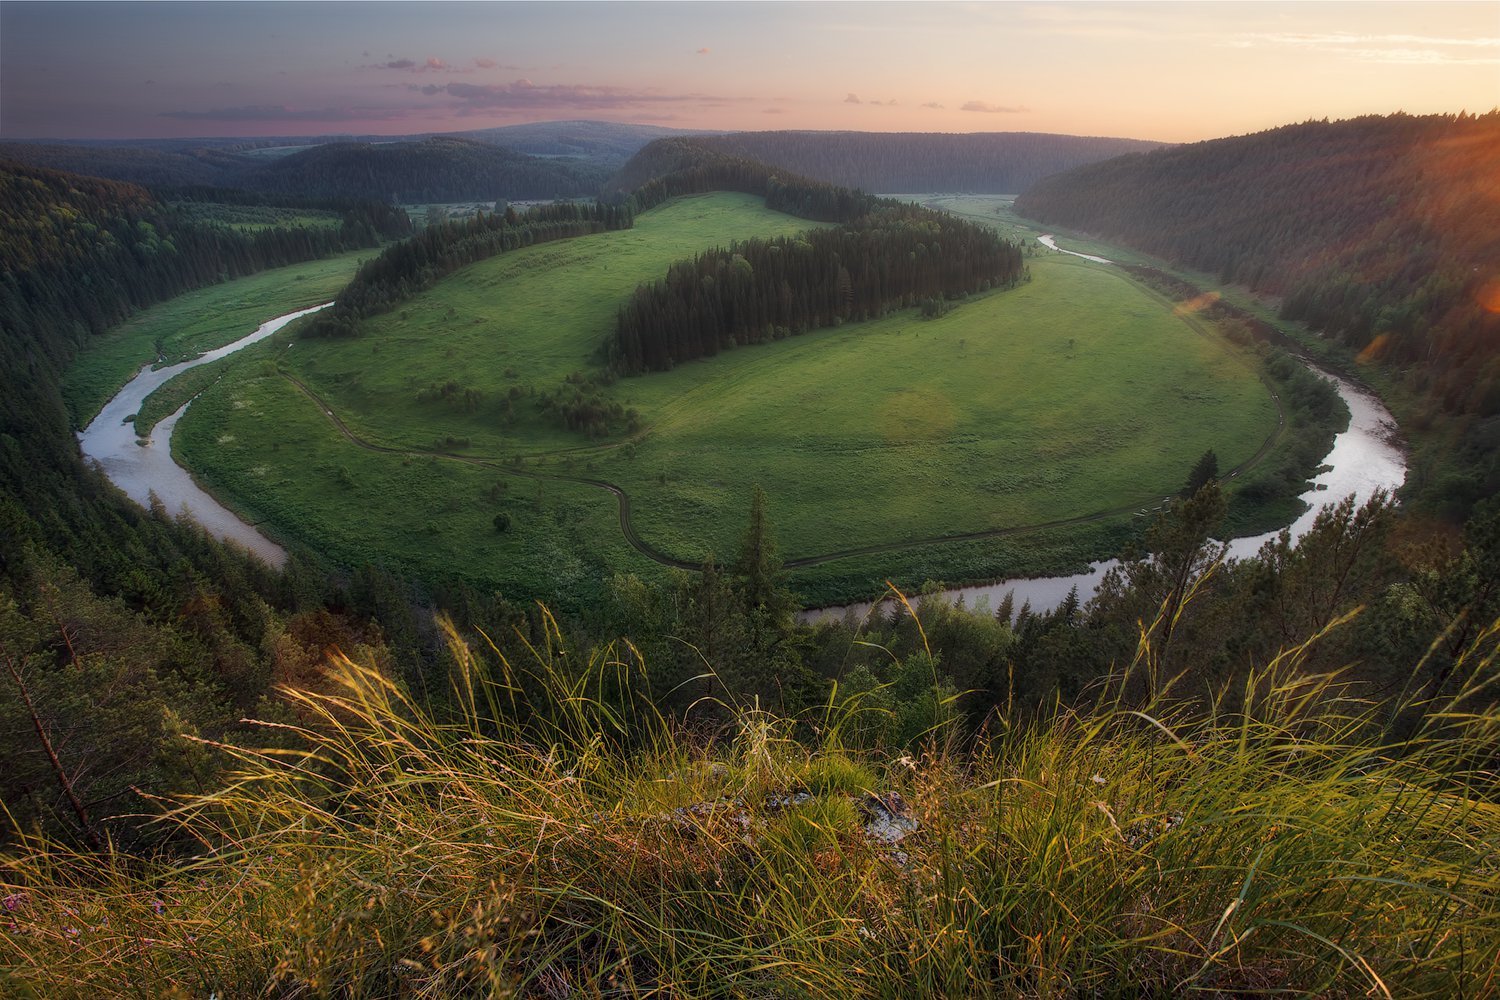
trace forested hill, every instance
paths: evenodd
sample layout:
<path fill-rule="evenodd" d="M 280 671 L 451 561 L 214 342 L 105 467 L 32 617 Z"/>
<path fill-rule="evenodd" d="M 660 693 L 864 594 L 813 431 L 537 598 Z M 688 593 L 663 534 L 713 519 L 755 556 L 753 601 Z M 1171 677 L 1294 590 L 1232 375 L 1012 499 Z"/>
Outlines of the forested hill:
<path fill-rule="evenodd" d="M 1337 122 L 1309 122 L 1250 135 L 1203 142 L 1095 164 L 1043 181 L 1016 201 L 1017 212 L 1045 223 L 1087 231 L 1282 298 L 1282 315 L 1308 325 L 1399 371 L 1442 412 L 1473 418 L 1462 447 L 1478 449 L 1466 464 L 1489 469 L 1461 486 L 1475 499 L 1496 489 L 1493 439 L 1500 442 L 1500 112 L 1481 116 L 1369 117 Z"/>
<path fill-rule="evenodd" d="M 744 157 L 836 185 L 883 193 L 950 191 L 1016 193 L 1027 190 L 1040 179 L 1085 164 L 1159 147 L 1160 143 L 1130 139 L 1068 136 L 1038 133 L 981 133 L 967 134 L 774 131 L 662 140 L 649 144 L 609 182 L 609 189 L 629 191 L 665 171 L 662 164 L 680 155 L 681 143 L 690 143 L 703 150 Z"/>
<path fill-rule="evenodd" d="M 30 165 L 137 183 L 155 189 L 205 185 L 295 197 L 394 200 L 409 202 L 455 201 L 538 200 L 592 195 L 623 157 L 596 163 L 582 158 L 533 156 L 497 145 L 453 137 L 432 138 L 384 142 L 328 142 L 283 155 L 255 154 L 247 150 L 208 148 L 180 150 L 143 147 L 7 144 L 0 146 L 0 156 Z"/>
<path fill-rule="evenodd" d="M 314 196 L 342 195 L 414 202 L 477 200 L 544 200 L 593 194 L 605 177 L 601 169 L 567 160 L 538 158 L 478 142 L 452 138 L 433 138 L 415 142 L 369 143 L 332 143 L 277 159 L 245 177 L 243 183 L 251 189 Z"/>

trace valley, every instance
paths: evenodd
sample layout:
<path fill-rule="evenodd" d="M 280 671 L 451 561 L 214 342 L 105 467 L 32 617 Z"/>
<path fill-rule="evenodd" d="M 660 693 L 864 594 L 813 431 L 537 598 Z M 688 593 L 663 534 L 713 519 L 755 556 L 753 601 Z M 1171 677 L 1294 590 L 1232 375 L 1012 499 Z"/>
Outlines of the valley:
<path fill-rule="evenodd" d="M 1484 4 L 1228 5 L 875 5 L 143 4 L 65 5 L 46 0 L 0 8 L 0 997 L 807 997 L 1484 997 L 1495 992 L 1500 932 L 1500 121 L 1491 104 L 1495 21 Z"/>
<path fill-rule="evenodd" d="M 1138 515 L 1174 492 L 1196 457 L 1213 448 L 1228 469 L 1247 464 L 1275 442 L 1280 418 L 1251 358 L 1117 273 L 1051 253 L 1031 259 L 1032 279 L 1016 289 L 971 297 L 937 320 L 906 313 L 731 352 L 664 372 L 611 381 L 595 352 L 616 302 L 669 261 L 726 233 L 798 232 L 806 222 L 766 212 L 745 195 L 682 198 L 643 216 L 634 230 L 540 246 L 475 265 L 381 318 L 354 340 L 298 340 L 292 330 L 203 393 L 183 421 L 173 447 L 200 478 L 252 521 L 343 561 L 377 556 L 416 574 L 451 574 L 508 592 L 587 600 L 590 580 L 618 572 L 659 576 L 662 563 L 691 566 L 734 551 L 749 493 L 766 488 L 787 564 L 814 599 L 837 600 L 868 593 L 887 577 L 971 580 L 1047 572 L 1108 554 Z M 533 405 L 536 389 L 571 377 L 598 379 L 604 394 L 635 415 L 636 428 L 596 441 L 560 426 Z M 622 534 L 621 501 L 606 485 L 625 495 L 634 547 Z M 449 383 L 461 386 L 447 398 L 431 389 Z"/>

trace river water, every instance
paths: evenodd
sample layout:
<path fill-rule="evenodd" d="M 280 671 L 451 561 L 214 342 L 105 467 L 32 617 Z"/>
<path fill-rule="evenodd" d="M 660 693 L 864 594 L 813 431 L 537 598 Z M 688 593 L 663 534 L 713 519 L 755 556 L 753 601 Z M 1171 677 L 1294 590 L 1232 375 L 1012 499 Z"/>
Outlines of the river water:
<path fill-rule="evenodd" d="M 191 401 L 158 423 L 148 438 L 138 441 L 132 418 L 140 409 L 146 397 L 174 377 L 190 369 L 224 357 L 267 338 L 292 321 L 330 306 L 331 302 L 271 319 L 247 336 L 189 361 L 155 370 L 147 364 L 102 410 L 78 436 L 82 454 L 99 465 L 106 475 L 134 501 L 146 507 L 153 492 L 173 514 L 184 509 L 214 537 L 240 545 L 275 567 L 286 561 L 286 551 L 222 505 L 195 483 L 189 474 L 171 458 L 170 440 L 176 425 Z"/>

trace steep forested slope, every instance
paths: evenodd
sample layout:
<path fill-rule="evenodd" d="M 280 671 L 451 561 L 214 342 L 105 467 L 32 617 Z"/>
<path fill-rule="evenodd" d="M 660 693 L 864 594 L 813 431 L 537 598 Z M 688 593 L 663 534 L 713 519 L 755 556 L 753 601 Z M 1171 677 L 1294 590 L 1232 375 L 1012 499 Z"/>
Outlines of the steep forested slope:
<path fill-rule="evenodd" d="M 128 822 L 106 823 L 103 818 L 139 808 L 131 787 L 183 786 L 207 774 L 205 760 L 183 753 L 180 733 L 220 734 L 259 701 L 271 676 L 283 611 L 292 605 L 284 578 L 177 523 L 165 509 L 143 512 L 83 465 L 60 394 L 59 374 L 86 340 L 145 305 L 240 274 L 376 242 L 375 226 L 397 236 L 406 217 L 377 204 L 347 215 L 344 226 L 240 233 L 226 227 L 188 224 L 138 186 L 0 163 L 0 575 L 0 757 L 6 761 L 0 795 L 11 817 L 24 827 L 60 825 L 90 841 L 149 835 Z"/>
<path fill-rule="evenodd" d="M 214 149 L 168 150 L 146 147 L 99 147 L 69 144 L 0 143 L 0 158 L 23 164 L 150 186 L 215 185 L 252 168 L 257 163 L 253 158 L 232 152 Z"/>
<path fill-rule="evenodd" d="M 630 190 L 660 171 L 662 163 L 680 155 L 683 142 L 705 151 L 750 158 L 782 170 L 789 170 L 833 184 L 884 193 L 955 191 L 1010 193 L 1022 192 L 1044 177 L 1081 165 L 1129 153 L 1155 148 L 1161 144 L 1131 139 L 1067 136 L 1036 133 L 977 133 L 973 134 L 828 132 L 779 131 L 742 133 L 654 142 L 608 183 L 611 189 Z"/>
<path fill-rule="evenodd" d="M 1282 298 L 1282 316 L 1306 323 L 1403 375 L 1439 412 L 1466 417 L 1462 448 L 1478 448 L 1469 464 L 1477 477 L 1461 486 L 1473 499 L 1495 491 L 1494 440 L 1500 440 L 1500 207 L 1500 112 L 1480 116 L 1370 117 L 1338 122 L 1312 122 L 1097 163 L 1044 181 L 1016 201 L 1017 212 L 1040 221 L 1093 233 Z"/>

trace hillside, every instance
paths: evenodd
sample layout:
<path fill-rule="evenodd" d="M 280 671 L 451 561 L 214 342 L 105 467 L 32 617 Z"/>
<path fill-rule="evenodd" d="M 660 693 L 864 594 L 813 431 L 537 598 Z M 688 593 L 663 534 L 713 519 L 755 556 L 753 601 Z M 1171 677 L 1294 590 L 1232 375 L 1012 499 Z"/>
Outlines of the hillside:
<path fill-rule="evenodd" d="M 687 130 L 648 125 L 594 121 L 553 121 L 528 123 L 456 133 L 447 136 L 491 144 L 531 156 L 580 158 L 609 169 L 616 169 L 650 141 L 671 136 L 702 134 L 700 130 Z"/>
<path fill-rule="evenodd" d="M 1086 231 L 1281 299 L 1280 314 L 1337 340 L 1368 361 L 1382 362 L 1439 411 L 1494 423 L 1500 408 L 1500 112 L 1481 116 L 1381 117 L 1291 125 L 1261 133 L 1205 142 L 1094 164 L 1048 179 L 1018 198 L 1015 211 L 1041 222 Z M 1490 447 L 1477 479 L 1461 486 L 1472 500 L 1500 487 Z"/>
<path fill-rule="evenodd" d="M 451 138 L 432 138 L 423 140 L 385 143 L 331 143 L 275 159 L 241 177 L 241 184 L 255 190 L 316 196 L 370 197 L 409 202 L 432 202 L 467 200 L 546 200 L 592 194 L 599 186 L 603 171 L 567 160 L 542 159 L 477 142 Z"/>
<path fill-rule="evenodd" d="M 692 132 L 655 126 L 583 121 L 533 123 L 437 135 L 377 136 L 338 135 L 244 139 L 223 138 L 0 143 L 0 159 L 158 188 L 198 186 L 227 187 L 310 196 L 389 197 L 397 189 L 417 194 L 429 186 L 453 200 L 533 199 L 594 193 L 601 181 L 651 140 Z M 293 167 L 280 164 L 282 158 L 299 158 Z M 412 196 L 411 201 L 443 200 Z M 352 182 L 354 187 L 338 188 L 340 182 Z"/>
<path fill-rule="evenodd" d="M 1042 178 L 1092 162 L 1160 147 L 1159 143 L 1140 140 L 1027 133 L 977 133 L 971 134 L 772 131 L 660 140 L 649 145 L 608 182 L 607 190 L 630 190 L 673 167 L 686 143 L 705 151 L 745 157 L 829 183 L 878 193 L 913 193 L 939 191 L 1010 193 L 1023 192 Z"/>

